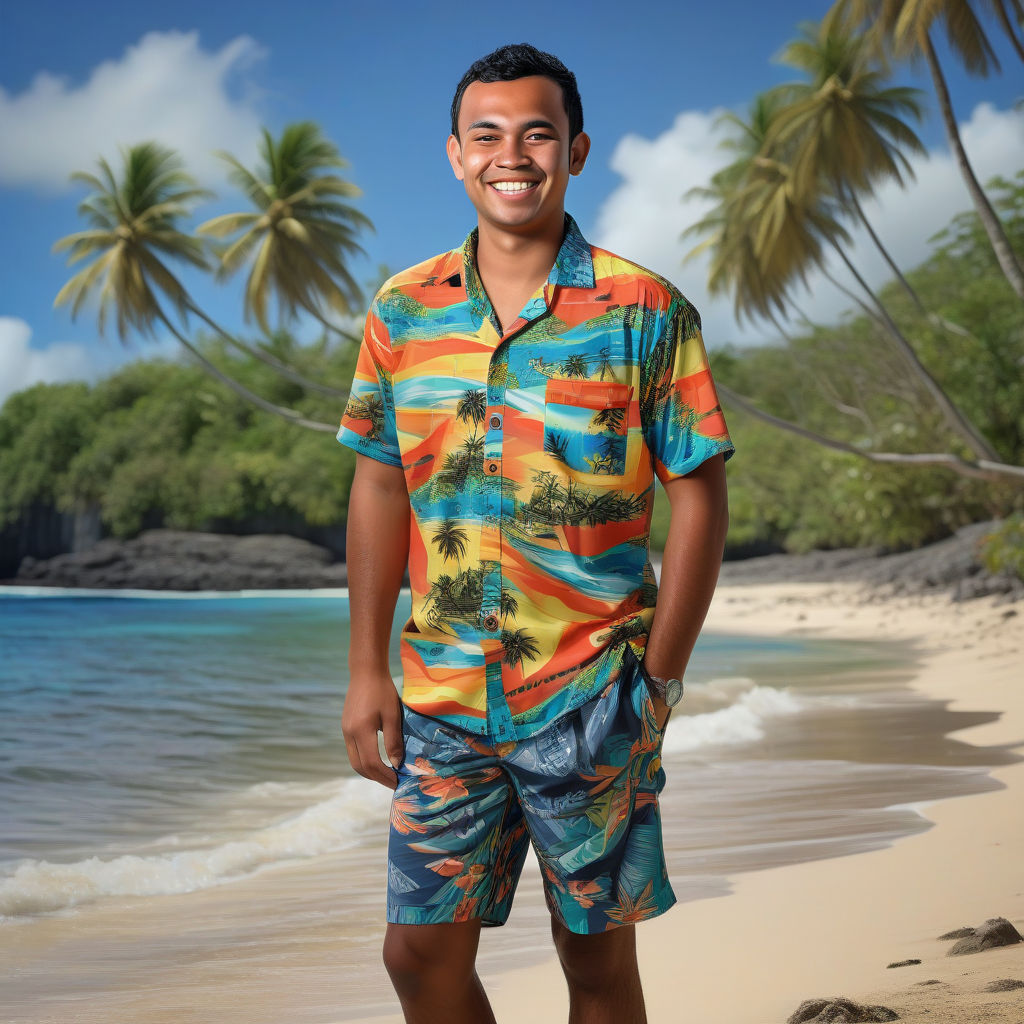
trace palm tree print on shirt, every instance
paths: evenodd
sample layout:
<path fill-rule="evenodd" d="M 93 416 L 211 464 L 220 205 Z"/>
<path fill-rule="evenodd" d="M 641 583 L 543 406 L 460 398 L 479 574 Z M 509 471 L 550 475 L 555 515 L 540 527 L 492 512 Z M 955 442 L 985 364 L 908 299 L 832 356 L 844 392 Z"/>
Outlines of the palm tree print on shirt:
<path fill-rule="evenodd" d="M 467 422 L 472 420 L 474 424 L 482 424 L 486 411 L 486 392 L 481 389 L 468 389 L 463 392 L 463 396 L 458 402 L 456 410 L 456 417 Z"/>
<path fill-rule="evenodd" d="M 569 378 L 584 378 L 588 377 L 586 359 L 582 354 L 574 354 L 567 357 L 561 364 L 560 370 Z"/>
<path fill-rule="evenodd" d="M 459 562 L 466 554 L 467 534 L 465 530 L 458 527 L 455 520 L 446 518 L 433 536 L 433 542 L 438 548 L 445 560 L 454 559 Z"/>
<path fill-rule="evenodd" d="M 453 576 L 443 573 L 433 582 L 427 594 L 427 618 L 431 625 L 440 628 L 448 627 L 450 632 L 453 623 L 460 622 L 467 624 L 476 623 L 483 596 L 483 583 L 488 563 L 484 563 L 482 567 L 470 567 Z M 501 616 L 514 618 L 518 610 L 518 602 L 512 593 L 502 587 L 500 598 Z M 537 653 L 535 649 L 526 655 L 531 657 Z"/>
<path fill-rule="evenodd" d="M 524 629 L 503 630 L 501 636 L 501 642 L 504 653 L 503 659 L 510 667 L 514 667 L 522 662 L 523 658 L 534 660 L 539 653 L 539 647 L 536 642 L 536 638 L 532 636 Z"/>

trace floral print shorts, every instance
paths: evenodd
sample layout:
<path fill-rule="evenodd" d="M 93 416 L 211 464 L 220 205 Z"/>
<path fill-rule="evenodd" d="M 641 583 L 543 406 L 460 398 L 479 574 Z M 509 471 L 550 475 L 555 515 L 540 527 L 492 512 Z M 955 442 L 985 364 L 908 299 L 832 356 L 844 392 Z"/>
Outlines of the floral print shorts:
<path fill-rule="evenodd" d="M 543 875 L 545 897 L 551 913 L 574 933 L 594 933 L 657 916 L 676 903 L 665 865 L 658 796 L 666 781 L 660 758 L 662 733 L 638 662 L 630 650 L 618 677 L 594 699 L 552 723 L 534 738 L 496 744 L 402 706 L 405 754 L 391 808 L 387 921 L 404 924 L 434 924 L 480 919 L 484 925 L 502 925 L 507 920 L 529 843 L 533 844 Z"/>

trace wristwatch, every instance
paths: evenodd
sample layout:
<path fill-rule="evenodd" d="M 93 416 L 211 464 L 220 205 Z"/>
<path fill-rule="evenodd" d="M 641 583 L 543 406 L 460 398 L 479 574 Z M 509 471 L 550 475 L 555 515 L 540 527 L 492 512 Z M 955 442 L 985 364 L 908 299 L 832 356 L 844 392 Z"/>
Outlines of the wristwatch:
<path fill-rule="evenodd" d="M 640 666 L 643 675 L 651 691 L 657 695 L 670 708 L 676 706 L 683 696 L 683 681 L 674 677 L 669 679 L 652 675 L 641 661 Z"/>

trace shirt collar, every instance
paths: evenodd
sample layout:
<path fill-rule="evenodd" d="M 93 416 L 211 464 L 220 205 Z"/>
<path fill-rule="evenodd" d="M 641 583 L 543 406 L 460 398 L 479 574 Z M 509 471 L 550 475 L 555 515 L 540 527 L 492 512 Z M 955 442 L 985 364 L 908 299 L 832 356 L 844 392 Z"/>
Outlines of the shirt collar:
<path fill-rule="evenodd" d="M 594 270 L 590 246 L 571 214 L 565 213 L 565 233 L 548 280 L 549 284 L 565 287 L 593 288 L 595 284 Z M 444 259 L 438 271 L 437 283 L 444 284 L 459 274 L 463 275 L 467 296 L 473 304 L 482 308 L 485 304 L 484 293 L 476 267 L 476 251 L 479 233 L 475 227 L 469 234 L 460 248 L 449 252 Z"/>

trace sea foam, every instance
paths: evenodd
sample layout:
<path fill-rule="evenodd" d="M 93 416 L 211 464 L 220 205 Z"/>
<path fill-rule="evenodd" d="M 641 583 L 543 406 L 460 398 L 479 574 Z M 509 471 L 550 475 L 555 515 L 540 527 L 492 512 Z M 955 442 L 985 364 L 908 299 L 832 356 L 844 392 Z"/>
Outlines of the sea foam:
<path fill-rule="evenodd" d="M 674 714 L 666 730 L 662 749 L 665 754 L 692 752 L 705 747 L 753 742 L 764 738 L 766 721 L 772 718 L 796 714 L 808 707 L 810 699 L 799 697 L 786 690 L 757 685 L 752 680 L 743 678 L 726 678 L 706 683 L 686 684 L 686 694 L 680 707 L 687 710 L 682 714 Z M 701 711 L 704 706 L 722 705 L 713 710 Z M 696 713 L 691 713 L 692 708 L 698 709 Z"/>
<path fill-rule="evenodd" d="M 312 784 L 260 782 L 236 794 L 239 805 L 258 809 L 262 803 L 273 806 L 305 804 L 303 810 L 224 842 L 167 852 L 181 840 L 172 835 L 142 845 L 163 849 L 150 854 L 125 854 L 107 859 L 95 856 L 70 863 L 26 859 L 2 865 L 6 876 L 0 880 L 0 920 L 50 912 L 59 912 L 109 896 L 144 896 L 192 892 L 243 878 L 268 865 L 332 852 L 357 844 L 369 827 L 384 826 L 390 805 L 391 791 L 367 780 L 352 778 Z M 771 718 L 799 713 L 816 699 L 801 698 L 785 690 L 757 685 L 748 678 L 720 678 L 707 683 L 687 683 L 685 700 L 669 724 L 663 744 L 664 754 L 689 753 L 703 748 L 757 741 L 765 735 L 765 723 Z"/>
<path fill-rule="evenodd" d="M 335 851 L 355 844 L 368 824 L 386 821 L 392 791 L 362 778 L 339 780 L 315 787 L 330 794 L 295 814 L 237 838 L 209 847 L 146 855 L 126 854 L 105 860 L 95 855 L 69 864 L 27 859 L 5 864 L 7 876 L 0 880 L 0 919 L 64 910 L 107 896 L 142 896 L 193 892 L 244 877 L 266 865 Z M 281 796 L 280 784 L 261 784 L 268 788 L 267 795 Z M 162 845 L 173 845 L 173 837 L 166 837 Z"/>

